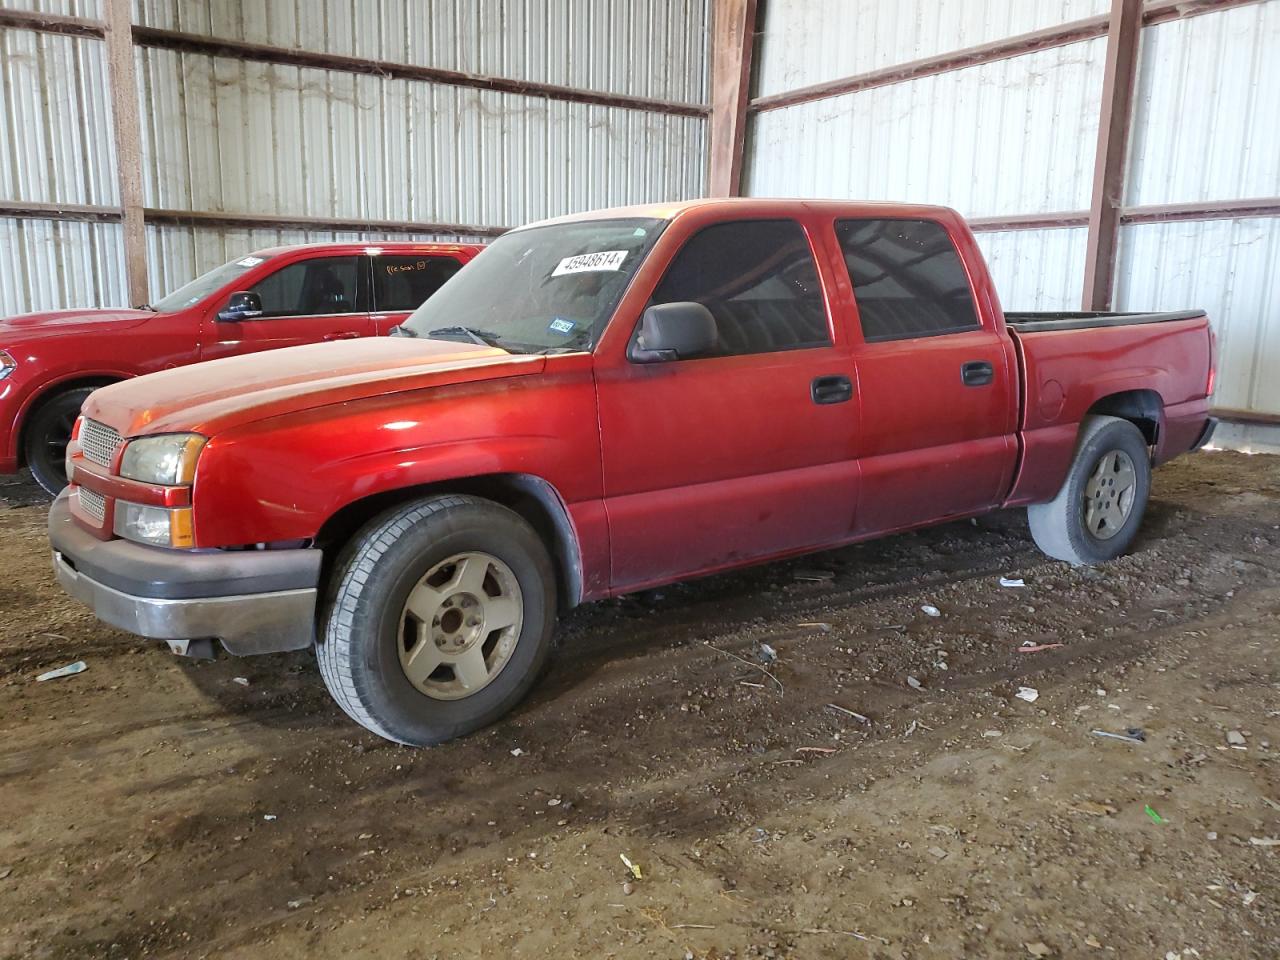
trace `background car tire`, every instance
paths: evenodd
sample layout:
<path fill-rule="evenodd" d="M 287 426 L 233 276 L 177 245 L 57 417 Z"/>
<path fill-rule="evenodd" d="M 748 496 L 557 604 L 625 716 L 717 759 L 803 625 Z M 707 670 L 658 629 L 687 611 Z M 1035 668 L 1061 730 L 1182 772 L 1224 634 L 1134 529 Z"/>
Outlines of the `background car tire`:
<path fill-rule="evenodd" d="M 485 727 L 509 711 L 524 697 L 547 665 L 552 649 L 556 607 L 556 575 L 547 550 L 531 526 L 514 511 L 477 497 L 449 495 L 418 500 L 390 509 L 367 524 L 342 551 L 336 563 L 317 648 L 317 663 L 328 690 L 345 712 L 367 729 L 389 740 L 416 747 L 437 744 Z M 478 550 L 501 561 L 518 583 L 523 618 L 507 661 L 485 686 L 458 699 L 444 700 L 428 696 L 412 684 L 401 664 L 402 616 L 410 593 L 435 566 L 453 555 Z"/>
<path fill-rule="evenodd" d="M 29 417 L 24 430 L 24 459 L 36 482 L 50 495 L 55 496 L 67 485 L 64 463 L 66 446 L 70 438 L 71 430 L 84 402 L 93 391 L 92 386 L 66 390 L 55 394 L 42 401 Z"/>
<path fill-rule="evenodd" d="M 1140 527 L 1150 492 L 1151 476 L 1150 455 L 1145 438 L 1130 421 L 1108 416 L 1092 416 L 1083 421 L 1074 459 L 1062 488 L 1052 501 L 1027 507 L 1028 519 L 1032 535 L 1038 547 L 1049 556 L 1076 565 L 1089 565 L 1112 560 L 1127 551 Z M 1088 527 L 1086 505 L 1090 484 L 1107 457 L 1113 457 L 1112 464 L 1126 457 L 1133 470 L 1132 499 L 1121 523 L 1117 524 L 1105 537 L 1096 536 Z M 1114 486 L 1095 492 L 1100 499 L 1115 490 Z"/>

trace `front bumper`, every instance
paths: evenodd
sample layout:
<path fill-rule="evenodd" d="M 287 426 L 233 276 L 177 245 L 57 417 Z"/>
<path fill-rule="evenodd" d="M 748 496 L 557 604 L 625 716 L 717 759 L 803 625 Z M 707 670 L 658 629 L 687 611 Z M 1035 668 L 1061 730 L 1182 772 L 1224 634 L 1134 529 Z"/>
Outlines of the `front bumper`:
<path fill-rule="evenodd" d="M 84 603 L 104 622 L 137 635 L 166 641 L 174 652 L 187 654 L 193 640 L 220 640 L 229 653 L 243 655 L 302 649 L 312 644 L 321 559 L 319 549 L 190 552 L 146 546 L 122 540 L 101 541 L 74 523 L 65 490 L 54 502 L 49 514 L 49 534 L 55 574 L 67 593 Z"/>

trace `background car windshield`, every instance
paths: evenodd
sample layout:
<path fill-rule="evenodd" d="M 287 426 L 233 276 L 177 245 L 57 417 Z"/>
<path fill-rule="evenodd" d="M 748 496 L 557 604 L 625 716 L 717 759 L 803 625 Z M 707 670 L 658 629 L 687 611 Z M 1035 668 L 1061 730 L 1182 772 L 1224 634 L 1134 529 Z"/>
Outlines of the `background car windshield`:
<path fill-rule="evenodd" d="M 191 281 L 157 302 L 154 306 L 157 311 L 163 313 L 176 312 L 193 305 L 220 288 L 264 262 L 265 258 L 257 256 L 244 256 L 216 268 Z"/>
<path fill-rule="evenodd" d="M 517 353 L 591 349 L 632 278 L 666 221 L 642 218 L 567 222 L 511 232 L 497 239 L 423 305 L 402 325 L 411 336 L 488 342 Z"/>

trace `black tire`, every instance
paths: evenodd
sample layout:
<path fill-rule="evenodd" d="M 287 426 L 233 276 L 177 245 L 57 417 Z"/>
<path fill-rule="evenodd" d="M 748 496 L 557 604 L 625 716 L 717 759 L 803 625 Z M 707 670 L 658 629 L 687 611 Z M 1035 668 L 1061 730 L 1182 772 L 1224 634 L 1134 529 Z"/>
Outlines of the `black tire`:
<path fill-rule="evenodd" d="M 493 502 L 470 496 L 446 495 L 417 500 L 388 510 L 368 523 L 341 552 L 335 565 L 316 652 L 320 672 L 331 695 L 350 717 L 377 735 L 405 745 L 428 746 L 459 737 L 490 724 L 512 709 L 528 692 L 547 665 L 552 650 L 556 608 L 555 572 L 549 554 L 533 528 L 518 514 Z M 440 700 L 423 693 L 411 683 L 401 665 L 401 617 L 410 592 L 431 569 L 453 555 L 477 550 L 502 560 L 519 583 L 523 619 L 508 659 L 487 685 L 459 699 Z"/>
<path fill-rule="evenodd" d="M 24 459 L 36 482 L 53 497 L 68 485 L 65 470 L 65 454 L 72 428 L 84 402 L 95 388 L 81 387 L 59 392 L 42 401 L 30 416 L 24 430 Z"/>
<path fill-rule="evenodd" d="M 1150 454 L 1145 438 L 1131 422 L 1110 416 L 1092 416 L 1084 420 L 1072 465 L 1061 489 L 1053 501 L 1028 507 L 1028 519 L 1032 535 L 1039 548 L 1049 556 L 1076 565 L 1091 565 L 1112 560 L 1129 549 L 1141 524 L 1149 496 L 1151 480 Z M 1127 456 L 1134 473 L 1132 502 L 1122 522 L 1108 529 L 1105 536 L 1094 535 L 1087 524 L 1086 491 L 1090 480 L 1106 458 L 1115 454 Z"/>

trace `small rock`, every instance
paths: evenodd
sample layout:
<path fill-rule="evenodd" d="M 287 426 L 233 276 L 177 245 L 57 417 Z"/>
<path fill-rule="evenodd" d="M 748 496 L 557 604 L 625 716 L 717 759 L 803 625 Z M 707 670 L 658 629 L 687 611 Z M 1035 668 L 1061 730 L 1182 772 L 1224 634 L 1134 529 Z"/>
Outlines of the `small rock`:
<path fill-rule="evenodd" d="M 936 618 L 941 616 L 941 611 L 935 606 L 929 604 L 921 605 L 921 609 L 927 616 Z"/>
<path fill-rule="evenodd" d="M 937 846 L 928 847 L 928 852 L 937 859 L 944 859 L 948 856 L 948 852 Z"/>
<path fill-rule="evenodd" d="M 982 736 L 986 738 L 998 738 L 1003 736 L 1002 731 L 991 729 L 983 732 Z"/>
<path fill-rule="evenodd" d="M 923 690 L 923 685 L 916 677 L 908 675 L 906 682 L 912 688 L 918 690 Z"/>
<path fill-rule="evenodd" d="M 1053 950 L 1043 942 L 1038 941 L 1033 943 L 1023 943 L 1030 956 L 1037 958 L 1042 958 L 1052 956 Z"/>
<path fill-rule="evenodd" d="M 1232 730 L 1227 733 L 1226 738 L 1227 743 L 1232 746 L 1242 746 L 1246 745 L 1246 739 L 1240 731 L 1236 730 Z"/>
<path fill-rule="evenodd" d="M 632 894 L 634 890 L 634 886 L 632 882 L 627 881 L 622 884 L 622 890 L 623 894 L 628 896 Z"/>

